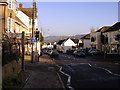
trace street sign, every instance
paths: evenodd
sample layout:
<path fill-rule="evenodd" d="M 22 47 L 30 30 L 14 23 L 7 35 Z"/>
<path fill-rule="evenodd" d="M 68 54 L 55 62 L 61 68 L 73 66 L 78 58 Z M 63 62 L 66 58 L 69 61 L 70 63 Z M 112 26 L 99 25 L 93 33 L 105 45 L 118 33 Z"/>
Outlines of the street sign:
<path fill-rule="evenodd" d="M 31 38 L 31 43 L 37 42 L 36 41 L 36 39 L 35 38 Z"/>
<path fill-rule="evenodd" d="M 22 33 L 8 33 L 8 37 L 13 37 L 11 38 L 20 37 L 21 38 L 22 37 Z"/>

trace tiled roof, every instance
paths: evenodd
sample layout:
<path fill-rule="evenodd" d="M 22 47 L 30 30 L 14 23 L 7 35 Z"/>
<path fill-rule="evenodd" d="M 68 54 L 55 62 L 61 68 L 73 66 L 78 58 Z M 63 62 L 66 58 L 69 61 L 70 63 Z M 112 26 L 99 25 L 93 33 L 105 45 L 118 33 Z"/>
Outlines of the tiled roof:
<path fill-rule="evenodd" d="M 83 36 L 81 39 L 90 39 L 90 34 L 86 34 L 88 35 Z"/>
<path fill-rule="evenodd" d="M 107 30 L 104 32 L 107 32 L 116 31 L 120 29 L 120 22 L 118 22 L 112 26 Z"/>
<path fill-rule="evenodd" d="M 112 26 L 104 26 L 97 31 L 95 32 L 104 32 L 110 28 Z"/>
<path fill-rule="evenodd" d="M 32 16 L 33 8 L 17 8 L 20 10 L 24 13 L 31 18 L 32 18 Z M 35 14 L 35 18 L 37 18 L 37 13 Z M 36 7 L 36 12 L 37 12 L 37 8 Z"/>
<path fill-rule="evenodd" d="M 60 45 L 67 39 L 63 40 L 61 40 L 56 44 Z"/>
<path fill-rule="evenodd" d="M 70 39 L 76 44 L 80 41 L 78 39 Z"/>

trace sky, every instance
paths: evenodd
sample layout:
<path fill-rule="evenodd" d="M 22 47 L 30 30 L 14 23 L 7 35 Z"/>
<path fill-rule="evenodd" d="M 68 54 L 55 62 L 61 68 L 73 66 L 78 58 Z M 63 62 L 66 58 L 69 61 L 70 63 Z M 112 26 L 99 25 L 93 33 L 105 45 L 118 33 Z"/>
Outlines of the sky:
<path fill-rule="evenodd" d="M 86 34 L 90 33 L 90 30 L 93 26 L 95 29 L 96 30 L 100 28 L 103 26 L 110 26 L 114 24 L 118 21 L 118 2 L 37 2 L 38 14 L 38 28 L 41 28 L 42 26 L 44 36 L 61 36 L 65 35 L 67 36 L 81 34 Z M 23 7 L 32 7 L 32 3 L 30 2 L 23 2 Z M 19 3 L 18 1 L 17 5 Z"/>

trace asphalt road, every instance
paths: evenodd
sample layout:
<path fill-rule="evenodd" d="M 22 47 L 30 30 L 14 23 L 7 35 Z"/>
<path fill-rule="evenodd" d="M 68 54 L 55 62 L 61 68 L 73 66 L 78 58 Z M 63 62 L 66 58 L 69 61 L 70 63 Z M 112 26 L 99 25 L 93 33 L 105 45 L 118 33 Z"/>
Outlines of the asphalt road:
<path fill-rule="evenodd" d="M 53 59 L 59 67 L 63 67 L 62 68 L 61 72 L 62 71 L 66 74 L 70 75 L 71 79 L 70 82 L 70 86 L 76 90 L 79 90 L 79 88 L 120 88 L 120 63 L 106 62 L 102 62 L 104 61 L 99 59 L 101 58 L 95 60 L 95 58 L 91 58 L 95 56 L 81 57 L 75 57 L 71 55 L 64 54 L 60 54 L 58 58 L 55 58 Z M 68 77 L 65 76 L 67 75 L 63 75 L 63 74 L 59 72 L 64 83 L 65 84 L 67 84 Z"/>

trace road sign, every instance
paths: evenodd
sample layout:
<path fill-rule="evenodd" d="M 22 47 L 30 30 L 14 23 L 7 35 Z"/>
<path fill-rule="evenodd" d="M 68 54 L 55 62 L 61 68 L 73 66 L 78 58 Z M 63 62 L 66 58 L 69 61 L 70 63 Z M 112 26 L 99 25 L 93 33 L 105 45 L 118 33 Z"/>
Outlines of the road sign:
<path fill-rule="evenodd" d="M 35 38 L 31 38 L 31 43 L 37 42 L 36 41 L 36 39 Z"/>
<path fill-rule="evenodd" d="M 8 33 L 8 37 L 12 37 L 12 38 L 16 37 L 20 37 L 21 38 L 22 37 L 22 33 Z"/>

